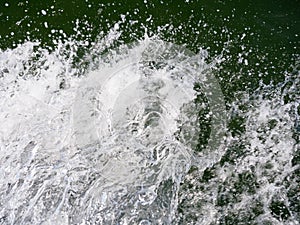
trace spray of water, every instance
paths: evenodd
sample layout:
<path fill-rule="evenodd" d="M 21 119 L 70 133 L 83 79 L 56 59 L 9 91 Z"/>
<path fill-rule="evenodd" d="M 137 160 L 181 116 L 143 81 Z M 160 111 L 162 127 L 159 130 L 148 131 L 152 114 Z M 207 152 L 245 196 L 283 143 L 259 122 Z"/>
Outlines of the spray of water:
<path fill-rule="evenodd" d="M 248 95 L 241 93 L 239 99 L 226 106 L 231 115 L 228 127 L 222 91 L 214 75 L 221 61 L 217 58 L 207 63 L 208 51 L 201 50 L 196 54 L 188 51 L 185 47 L 166 42 L 157 37 L 145 37 L 136 43 L 114 47 L 114 43 L 120 36 L 119 23 L 105 36 L 100 38 L 83 58 L 83 64 L 78 64 L 77 48 L 86 44 L 76 41 L 56 42 L 56 47 L 49 51 L 34 42 L 27 42 L 15 48 L 0 52 L 0 211 L 0 221 L 4 224 L 224 224 L 242 224 L 244 220 L 254 224 L 280 224 L 283 220 L 288 224 L 298 224 L 299 190 L 299 168 L 297 158 L 299 149 L 299 74 L 288 76 L 287 80 L 275 87 L 267 87 L 262 84 L 254 94 Z M 243 126 L 241 133 L 233 134 L 227 130 L 229 125 L 240 121 Z"/>
<path fill-rule="evenodd" d="M 195 100 L 198 92 L 207 92 L 210 111 L 215 112 L 214 117 L 207 115 L 213 121 L 210 132 L 214 141 L 206 145 L 207 151 L 203 150 L 202 168 L 219 157 L 219 152 L 211 150 L 221 141 L 220 122 L 224 118 L 216 112 L 222 112 L 223 102 L 221 91 L 212 77 L 207 76 L 209 69 L 213 66 L 204 62 L 207 53 L 203 51 L 196 55 L 181 46 L 165 42 L 157 38 L 146 38 L 132 45 L 124 45 L 103 55 L 94 57 L 93 66 L 82 76 L 76 76 L 78 72 L 72 63 L 72 57 L 62 54 L 66 46 L 74 43 L 60 44 L 55 51 L 50 52 L 39 47 L 39 43 L 28 42 L 14 49 L 1 52 L 1 154 L 1 174 L 3 178 L 1 185 L 1 217 L 4 222 L 25 224 L 40 223 L 63 223 L 82 224 L 86 222 L 103 224 L 162 223 L 172 223 L 177 209 L 179 185 L 191 165 L 199 163 L 199 158 L 194 152 L 197 147 L 197 138 L 199 134 L 197 110 L 204 106 Z M 97 47 L 107 45 L 118 36 L 109 34 L 105 43 L 97 42 Z M 202 87 L 198 90 L 194 89 L 196 82 Z"/>

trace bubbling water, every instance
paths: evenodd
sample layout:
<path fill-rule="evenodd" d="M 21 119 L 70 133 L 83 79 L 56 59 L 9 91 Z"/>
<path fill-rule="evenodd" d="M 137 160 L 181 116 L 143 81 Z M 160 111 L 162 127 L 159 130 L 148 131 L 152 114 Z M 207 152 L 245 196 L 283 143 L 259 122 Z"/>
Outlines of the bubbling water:
<path fill-rule="evenodd" d="M 103 217 L 106 213 L 102 212 L 101 219 L 106 223 L 116 221 L 125 221 L 137 214 L 147 211 L 147 221 L 158 221 L 171 223 L 176 209 L 178 189 L 180 181 L 191 165 L 193 157 L 193 149 L 188 144 L 178 139 L 176 135 L 183 121 L 179 120 L 184 108 L 194 102 L 197 93 L 194 89 L 194 84 L 201 72 L 201 59 L 199 65 L 199 57 L 185 54 L 184 49 L 169 43 L 157 40 L 146 40 L 125 51 L 128 55 L 112 66 L 110 64 L 90 73 L 79 88 L 74 108 L 74 119 L 76 138 L 76 145 L 81 149 L 92 149 L 91 154 L 81 150 L 79 154 L 83 157 L 94 158 L 91 167 L 100 174 L 94 186 L 89 188 L 89 193 L 85 194 L 86 204 L 96 201 L 104 193 L 112 193 L 106 201 L 105 210 L 109 210 L 109 216 Z M 126 211 L 120 216 L 120 208 L 116 210 L 115 203 L 127 210 L 131 208 L 132 212 Z M 169 190 L 170 194 L 164 195 L 161 188 Z M 198 130 L 196 126 L 189 126 L 191 130 Z M 190 111 L 196 112 L 194 108 L 189 108 Z M 128 202 L 120 199 L 128 199 L 132 199 Z M 111 58 L 109 55 L 104 58 Z"/>
<path fill-rule="evenodd" d="M 205 82 L 205 75 L 211 66 L 204 62 L 206 53 L 202 51 L 196 55 L 179 46 L 156 39 L 147 38 L 134 44 L 122 47 L 96 59 L 92 68 L 83 76 L 75 76 L 78 71 L 69 56 L 65 56 L 61 53 L 64 45 L 51 52 L 41 48 L 38 43 L 26 43 L 14 49 L 1 52 L 0 59 L 1 67 L 1 157 L 1 176 L 0 191 L 1 205 L 0 218 L 4 223 L 33 224 L 64 224 L 68 223 L 77 224 L 91 223 L 104 224 L 168 224 L 173 221 L 177 207 L 177 201 L 180 182 L 195 160 L 194 150 L 197 145 L 192 141 L 199 133 L 196 107 L 200 107 L 195 101 L 198 92 L 194 88 L 195 83 Z M 216 130 L 218 126 L 212 126 L 212 131 Z"/>
<path fill-rule="evenodd" d="M 229 125 L 221 88 L 213 75 L 219 68 L 215 65 L 221 61 L 218 57 L 211 63 L 207 63 L 208 53 L 202 50 L 195 54 L 180 46 L 146 35 L 144 39 L 130 45 L 121 45 L 117 48 L 111 48 L 121 35 L 114 29 L 96 43 L 89 53 L 80 59 L 90 67 L 85 67 L 77 63 L 76 49 L 83 44 L 70 40 L 59 44 L 50 52 L 38 43 L 28 42 L 15 48 L 0 52 L 0 223 L 7 224 L 228 224 L 299 224 L 299 111 L 299 68 L 295 67 L 292 74 L 286 74 L 286 80 L 278 85 L 261 85 L 251 94 L 245 92 L 235 93 L 237 97 L 226 105 L 230 116 Z"/>

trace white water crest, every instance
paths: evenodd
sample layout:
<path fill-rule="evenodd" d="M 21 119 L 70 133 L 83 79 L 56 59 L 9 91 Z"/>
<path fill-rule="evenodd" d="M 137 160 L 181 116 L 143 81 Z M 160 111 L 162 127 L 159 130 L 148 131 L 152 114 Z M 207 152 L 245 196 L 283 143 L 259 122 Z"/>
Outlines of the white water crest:
<path fill-rule="evenodd" d="M 108 35 L 99 39 L 81 60 L 86 60 L 90 66 L 84 69 L 76 63 L 77 49 L 86 45 L 71 40 L 60 42 L 50 52 L 39 43 L 29 42 L 0 53 L 0 224 L 200 224 L 298 224 L 300 214 L 296 211 L 299 206 L 299 150 L 299 68 L 295 67 L 292 74 L 287 73 L 285 81 L 276 85 L 260 85 L 254 93 L 236 92 L 236 99 L 227 104 L 227 113 L 221 89 L 214 75 L 219 69 L 217 64 L 223 62 L 217 58 L 208 64 L 208 52 L 200 49 L 198 54 L 193 53 L 184 47 L 164 41 L 157 37 L 145 37 L 137 43 L 113 45 L 121 35 L 114 28 Z M 204 144 L 199 138 L 206 134 Z M 231 115 L 227 125 L 227 114 Z M 236 127 L 241 130 L 232 132 Z"/>
<path fill-rule="evenodd" d="M 122 46 L 103 55 L 97 55 L 97 59 L 85 75 L 77 77 L 78 70 L 72 61 L 75 51 L 64 55 L 66 45 L 76 47 L 76 43 L 61 44 L 52 52 L 39 47 L 39 43 L 27 43 L 0 53 L 1 82 L 0 91 L 1 96 L 0 127 L 1 140 L 0 169 L 1 178 L 0 187 L 0 217 L 2 222 L 8 224 L 170 224 L 174 219 L 178 203 L 178 193 L 180 183 L 192 164 L 197 164 L 202 169 L 219 159 L 222 153 L 218 147 L 221 142 L 223 133 L 221 128 L 225 122 L 222 92 L 209 70 L 215 65 L 204 63 L 207 53 L 202 49 L 199 54 L 194 54 L 182 47 L 154 38 L 146 38 L 134 44 Z M 195 103 L 197 92 L 194 87 L 195 83 L 199 83 L 209 102 L 211 125 L 211 140 L 200 156 L 194 153 L 197 143 L 198 127 L 197 110 L 206 106 Z M 110 45 L 111 41 L 108 35 L 108 41 L 100 46 Z M 99 50 L 100 41 L 96 46 Z"/>

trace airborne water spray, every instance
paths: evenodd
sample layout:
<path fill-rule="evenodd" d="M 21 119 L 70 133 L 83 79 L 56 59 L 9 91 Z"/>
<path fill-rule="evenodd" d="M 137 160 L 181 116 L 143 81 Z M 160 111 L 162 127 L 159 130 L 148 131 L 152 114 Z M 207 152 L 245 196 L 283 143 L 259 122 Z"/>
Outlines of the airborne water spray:
<path fill-rule="evenodd" d="M 299 35 L 296 28 L 298 23 L 298 4 L 277 1 L 276 7 L 267 0 L 257 4 L 240 5 L 231 1 L 180 1 L 174 5 L 164 1 L 145 1 L 141 4 L 137 1 L 101 4 L 91 1 L 63 1 L 36 3 L 32 1 L 3 3 L 0 14 L 1 22 L 0 37 L 0 60 L 0 224 L 205 224 L 209 225 L 230 224 L 299 224 L 299 62 L 298 51 Z M 147 29 L 150 39 L 142 30 Z"/>

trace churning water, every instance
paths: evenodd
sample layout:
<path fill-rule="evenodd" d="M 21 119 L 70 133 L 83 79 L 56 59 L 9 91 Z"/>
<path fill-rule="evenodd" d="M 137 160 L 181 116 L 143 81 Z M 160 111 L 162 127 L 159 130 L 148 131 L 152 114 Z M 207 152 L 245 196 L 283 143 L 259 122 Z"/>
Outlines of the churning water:
<path fill-rule="evenodd" d="M 85 63 L 78 63 L 77 49 L 86 42 L 74 41 L 58 42 L 51 51 L 37 42 L 28 42 L 0 52 L 0 224 L 7 224 L 221 224 L 299 224 L 299 139 L 300 125 L 299 68 L 295 64 L 293 72 L 286 74 L 285 80 L 275 85 L 260 84 L 255 93 L 237 92 L 238 99 L 226 104 L 216 75 L 226 57 L 221 56 L 211 59 L 208 52 L 202 49 L 194 53 L 181 46 L 165 41 L 158 37 L 144 37 L 135 43 L 114 45 L 120 36 L 119 26 L 117 23 L 107 35 L 94 42 L 90 52 L 81 57 Z"/>
<path fill-rule="evenodd" d="M 98 65 L 84 76 L 75 77 L 76 70 L 70 71 L 71 64 L 57 52 L 50 53 L 44 49 L 39 49 L 40 58 L 36 60 L 35 43 L 26 43 L 13 50 L 6 51 L 1 54 L 3 73 L 1 88 L 3 124 L 1 130 L 2 138 L 2 171 L 5 182 L 1 184 L 6 193 L 2 197 L 5 202 L 3 214 L 9 223 L 29 223 L 42 221 L 68 223 L 98 222 L 105 224 L 120 222 L 124 224 L 135 221 L 170 223 L 174 218 L 178 202 L 178 192 L 180 183 L 196 157 L 193 152 L 196 136 L 199 131 L 197 123 L 197 112 L 202 106 L 195 102 L 196 94 L 194 83 L 202 81 L 205 85 L 205 71 L 211 67 L 204 62 L 206 51 L 195 55 L 183 48 L 157 39 L 146 38 L 128 47 L 124 46 L 97 59 Z M 205 158 L 207 163 L 213 163 L 215 151 L 210 151 Z M 222 91 L 217 89 L 216 93 L 209 95 L 214 97 Z M 216 133 L 217 121 L 211 129 Z M 162 193 L 161 188 L 166 188 L 169 194 Z M 210 77 L 210 85 L 215 83 Z M 225 112 L 224 105 L 221 113 Z M 216 104 L 216 100 L 210 102 Z"/>

